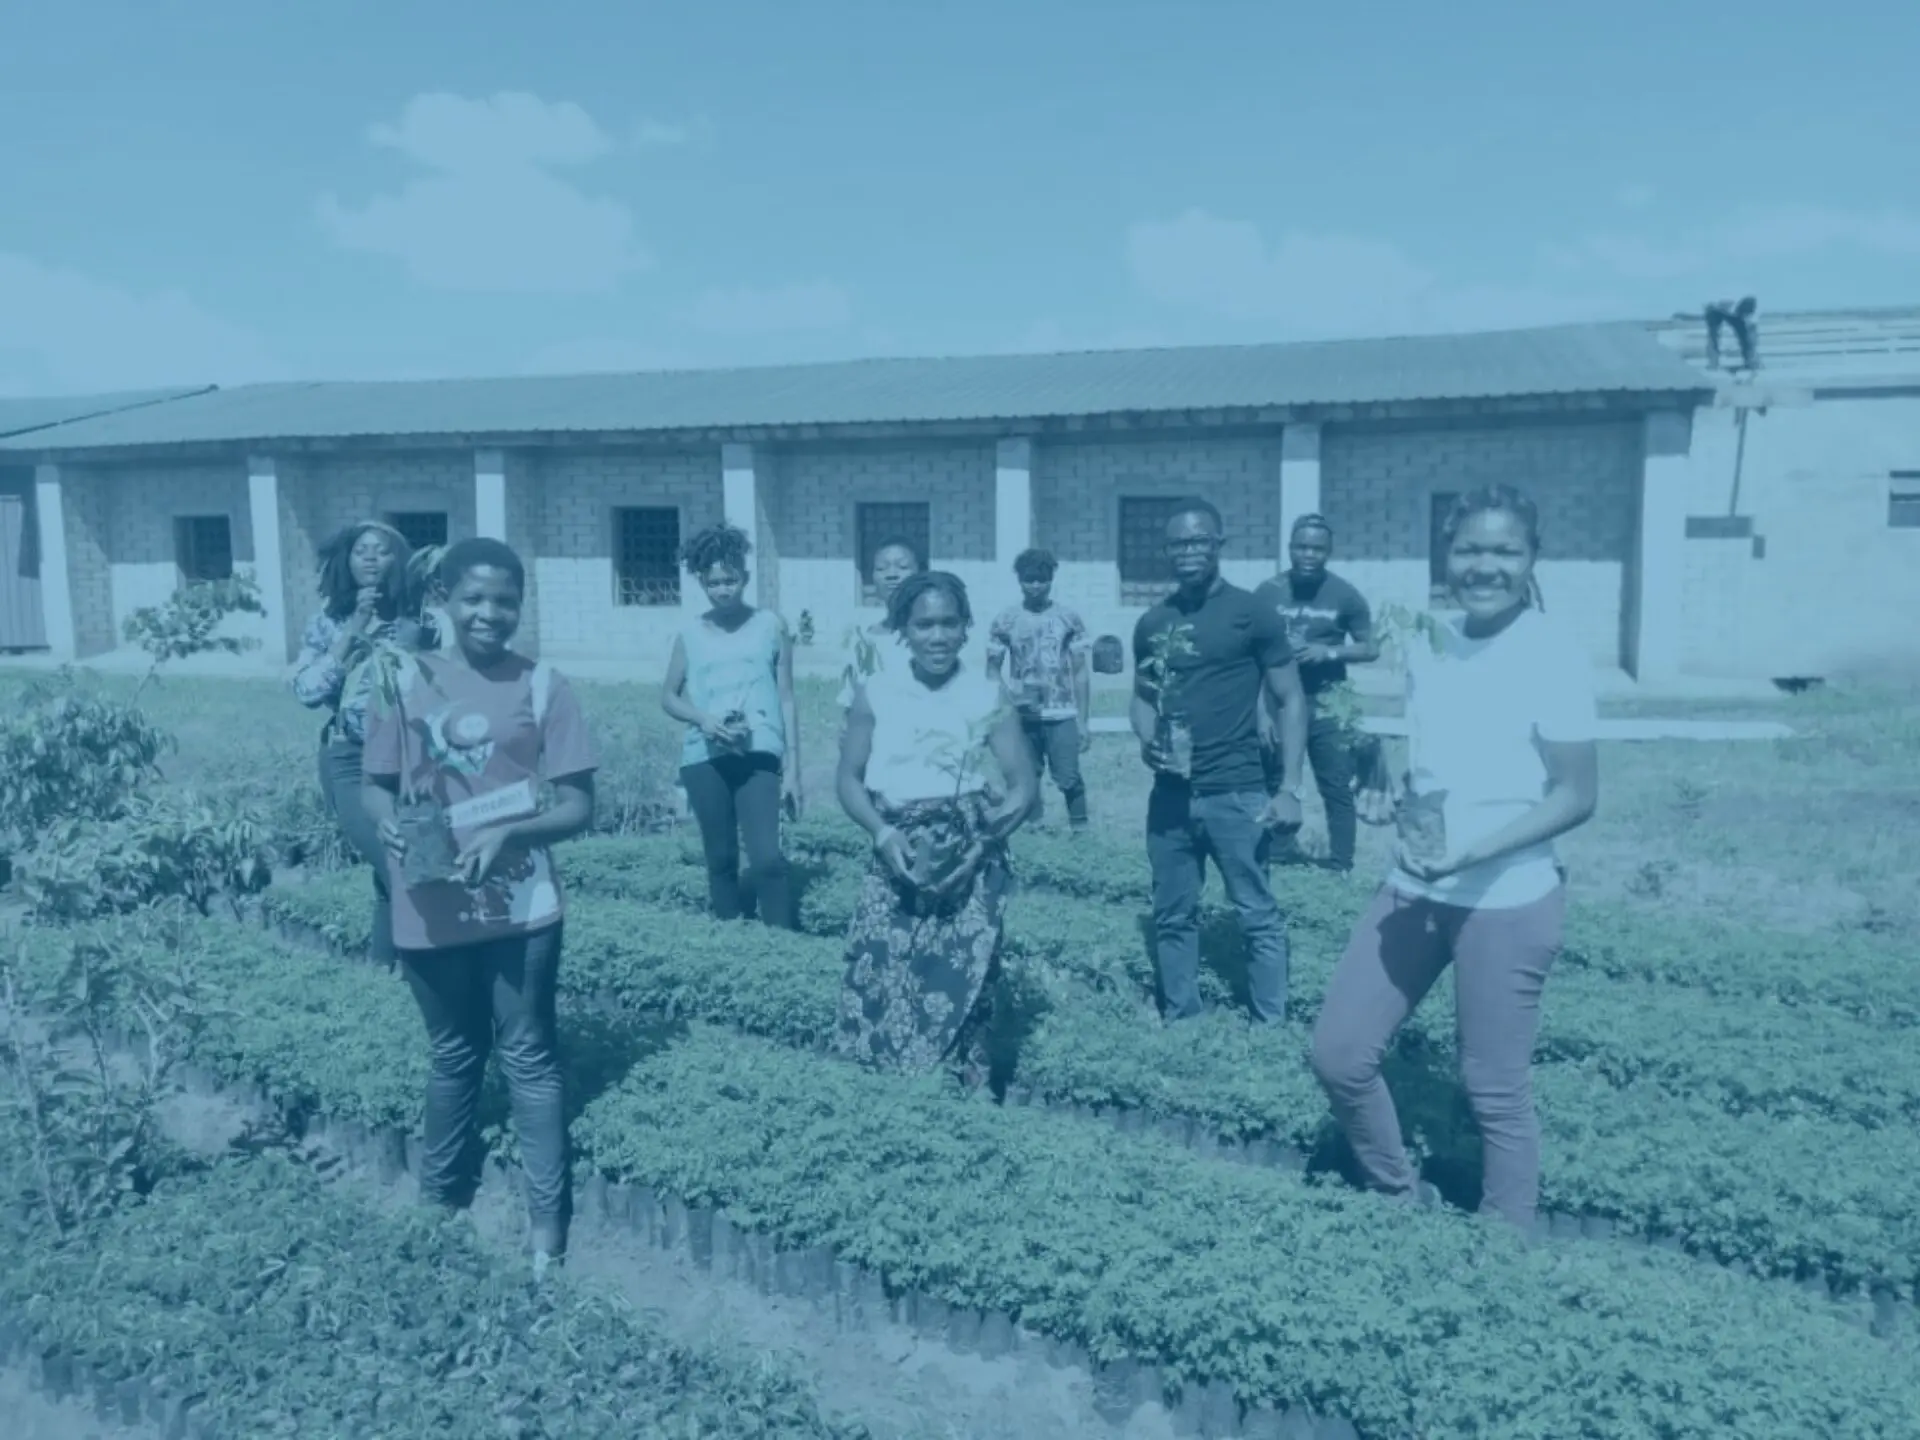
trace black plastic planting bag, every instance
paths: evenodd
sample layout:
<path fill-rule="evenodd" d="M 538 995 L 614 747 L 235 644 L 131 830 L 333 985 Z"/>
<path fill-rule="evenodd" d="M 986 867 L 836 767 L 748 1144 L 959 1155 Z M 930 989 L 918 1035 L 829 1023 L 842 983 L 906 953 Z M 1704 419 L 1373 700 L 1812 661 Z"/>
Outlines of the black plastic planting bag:
<path fill-rule="evenodd" d="M 1094 642 L 1091 654 L 1091 668 L 1095 673 L 1111 675 L 1123 673 L 1125 668 L 1125 650 L 1121 638 L 1111 635 L 1103 635 Z"/>
<path fill-rule="evenodd" d="M 395 824 L 404 843 L 401 868 L 404 883 L 410 889 L 456 879 L 457 852 L 452 831 L 442 807 L 430 799 L 405 799 L 396 806 Z"/>

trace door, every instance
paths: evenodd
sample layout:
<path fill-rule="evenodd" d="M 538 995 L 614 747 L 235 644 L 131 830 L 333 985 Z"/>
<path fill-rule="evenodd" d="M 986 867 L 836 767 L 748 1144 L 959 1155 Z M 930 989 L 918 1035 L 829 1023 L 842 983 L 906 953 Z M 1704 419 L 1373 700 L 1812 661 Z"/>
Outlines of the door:
<path fill-rule="evenodd" d="M 34 650 L 47 647 L 41 591 L 37 528 L 34 521 L 31 471 L 21 480 L 0 472 L 0 651 Z"/>

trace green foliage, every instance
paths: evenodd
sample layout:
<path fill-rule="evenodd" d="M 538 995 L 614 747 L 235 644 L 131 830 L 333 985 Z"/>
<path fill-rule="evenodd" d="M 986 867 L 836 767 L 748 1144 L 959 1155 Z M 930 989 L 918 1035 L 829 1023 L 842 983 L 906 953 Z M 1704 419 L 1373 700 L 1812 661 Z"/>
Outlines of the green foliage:
<path fill-rule="evenodd" d="M 266 614 L 256 582 L 244 572 L 222 581 L 196 581 L 183 584 L 161 605 L 140 607 L 123 621 L 123 637 L 147 652 L 152 662 L 140 685 L 144 686 L 164 663 L 207 653 L 239 654 L 259 647 L 256 639 L 215 633 L 234 614 Z"/>
<path fill-rule="evenodd" d="M 175 1089 L 173 1070 L 207 1017 L 190 960 L 178 947 L 154 942 L 167 917 L 156 914 L 140 925 L 51 941 L 52 955 L 21 949 L 15 960 L 0 965 L 0 1072 L 4 1077 L 6 1147 L 21 1175 L 35 1216 L 57 1234 L 97 1221 L 146 1188 L 178 1158 L 159 1130 L 158 1107 Z M 137 1041 L 130 1056 L 120 1042 L 129 1034 Z"/>
<path fill-rule="evenodd" d="M 574 1126 L 584 1168 L 701 1207 L 715 1207 L 789 1251 L 818 1247 L 954 1307 L 1009 1311 L 1031 1330 L 1083 1347 L 1096 1359 L 1156 1362 L 1179 1386 L 1224 1381 L 1249 1405 L 1302 1405 L 1349 1417 L 1364 1434 L 1658 1437 L 1710 1432 L 1768 1440 L 1812 1434 L 1906 1440 L 1920 1395 L 1920 1362 L 1909 1349 L 1869 1344 L 1845 1321 L 1787 1289 L 1652 1250 L 1525 1247 L 1501 1228 L 1415 1210 L 1274 1171 L 1216 1164 L 1148 1134 L 1124 1137 L 1047 1112 L 986 1104 L 932 1081 L 878 1076 L 807 1052 L 695 1025 L 674 1034 L 615 1020 L 577 989 L 563 1000 L 562 1023 L 578 1046 L 569 1090 L 585 1102 Z M 399 987 L 367 987 L 363 971 L 204 921 L 195 948 L 245 1019 L 218 1022 L 193 1051 L 207 1069 L 344 1124 L 412 1125 L 424 1062 L 410 1001 Z M 400 1306 L 432 1287 L 430 1269 L 395 1268 L 367 1216 L 356 1210 L 351 1288 L 321 1291 L 333 1306 Z M 605 927 L 664 938 L 634 977 L 690 948 L 694 972 L 746 941 L 739 928 L 627 913 Z M 256 1232 L 287 1236 L 324 1271 L 334 1250 L 308 1240 L 317 1199 L 286 1216 L 248 1198 L 212 1212 L 264 1216 Z M 271 1302 L 261 1329 L 275 1335 L 280 1270 L 262 1265 L 247 1285 L 221 1254 L 212 1280 Z M 257 1366 L 239 1415 L 274 1409 L 277 1380 Z M 600 1384 L 607 1362 L 591 1347 L 575 1359 L 574 1385 Z M 426 1328 L 407 1310 L 387 1334 L 412 1337 Z M 201 1242 L 155 1252 L 193 1256 L 221 1248 Z M 761 993 L 772 1001 L 780 982 L 767 963 Z M 294 1359 L 329 1351 L 303 1337 Z M 298 995 L 302 1015 L 274 1014 Z M 739 993 L 718 979 L 708 993 Z"/>
<path fill-rule="evenodd" d="M 273 1153 L 169 1179 L 140 1206 L 102 1217 L 58 1243 L 1 1230 L 0 1359 L 12 1339 L 38 1357 L 58 1356 L 77 1390 L 131 1398 L 157 1420 L 211 1425 L 225 1436 L 493 1437 L 497 1440 L 626 1440 L 635 1436 L 756 1440 L 866 1440 L 865 1426 L 823 1418 L 811 1393 L 783 1364 L 671 1341 L 656 1324 L 617 1299 L 560 1278 L 535 1289 L 508 1275 L 466 1226 L 420 1212 L 370 1210 Z"/>
<path fill-rule="evenodd" d="M 172 745 L 172 740 L 136 709 L 82 690 L 70 669 L 51 682 L 29 688 L 18 711 L 0 719 L 0 856 L 18 857 L 56 820 L 82 818 L 110 819 L 123 813 L 139 787 L 158 778 L 158 760 Z"/>
<path fill-rule="evenodd" d="M 1138 671 L 1153 687 L 1156 713 L 1164 718 L 1171 714 L 1169 707 L 1176 695 L 1178 674 L 1176 662 L 1194 657 L 1198 652 L 1193 640 L 1194 629 L 1192 623 L 1170 623 L 1151 636 L 1147 644 L 1147 658 L 1139 664 Z"/>
<path fill-rule="evenodd" d="M 270 830 L 250 806 L 215 806 L 189 790 L 163 790 L 151 795 L 134 795 L 112 819 L 61 818 L 48 825 L 35 846 L 15 861 L 13 882 L 16 892 L 39 921 L 68 921 L 131 911 L 168 899 L 182 899 L 203 915 L 222 898 L 239 914 L 243 898 L 263 891 L 272 879 Z"/>
<path fill-rule="evenodd" d="M 1792 1008 L 1573 966 L 1556 972 L 1537 1050 L 1536 1083 L 1547 1155 L 1543 1200 L 1554 1208 L 1605 1216 L 1634 1232 L 1666 1235 L 1697 1254 L 1786 1276 L 1812 1271 L 1846 1284 L 1882 1282 L 1909 1289 L 1920 1223 L 1910 1204 L 1911 1174 L 1920 1167 L 1920 1059 L 1907 1028 L 1888 1028 L 1829 1007 Z M 1137 1110 L 1155 1122 L 1196 1125 L 1225 1141 L 1270 1140 L 1311 1152 L 1327 1140 L 1327 1105 L 1305 1063 L 1305 1032 L 1353 922 L 1357 892 L 1330 876 L 1283 878 L 1278 886 L 1294 938 L 1295 1026 L 1253 1032 L 1229 1012 L 1167 1030 L 1143 1018 L 1154 987 L 1142 899 L 1081 901 L 1060 880 L 1075 873 L 1118 885 L 1079 844 L 1036 835 L 1018 842 L 1014 861 L 1030 884 L 1009 903 L 1006 943 L 1021 1038 L 1011 1083 L 1053 1102 Z M 708 921 L 697 855 L 676 839 L 578 842 L 562 858 L 571 901 L 563 984 L 582 1004 L 609 995 L 632 1007 L 697 1017 L 807 1047 L 831 1032 L 844 962 L 841 944 L 858 890 L 858 867 L 840 862 L 801 891 L 802 936 Z M 1452 990 L 1442 985 L 1408 1024 L 1391 1065 L 1397 1100 L 1412 1141 L 1454 1164 L 1477 1164 L 1479 1137 L 1458 1107 Z M 368 910 L 363 883 L 331 880 L 268 896 L 276 921 L 363 951 Z M 1212 904 L 1203 915 L 1204 989 L 1214 1003 L 1232 1003 L 1245 953 L 1229 909 Z M 803 842 L 851 829 L 803 821 L 792 838 L 802 867 L 812 868 Z M 1907 987 L 1906 968 L 1884 958 L 1883 985 Z"/>

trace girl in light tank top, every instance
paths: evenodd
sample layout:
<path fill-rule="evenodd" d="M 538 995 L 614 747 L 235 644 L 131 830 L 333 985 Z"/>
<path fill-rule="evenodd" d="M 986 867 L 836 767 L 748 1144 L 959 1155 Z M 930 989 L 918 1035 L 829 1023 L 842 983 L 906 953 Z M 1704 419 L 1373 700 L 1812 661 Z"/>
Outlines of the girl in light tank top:
<path fill-rule="evenodd" d="M 725 921 L 740 918 L 744 910 L 739 850 L 743 839 L 760 919 L 769 924 L 791 929 L 796 922 L 780 834 L 781 809 L 797 816 L 801 802 L 798 717 L 792 681 L 792 638 L 780 615 L 744 603 L 750 542 L 742 530 L 723 524 L 699 532 L 683 547 L 683 564 L 704 590 L 712 608 L 687 625 L 675 640 L 662 689 L 662 710 L 686 726 L 681 753 L 681 781 L 701 831 L 713 915 Z"/>

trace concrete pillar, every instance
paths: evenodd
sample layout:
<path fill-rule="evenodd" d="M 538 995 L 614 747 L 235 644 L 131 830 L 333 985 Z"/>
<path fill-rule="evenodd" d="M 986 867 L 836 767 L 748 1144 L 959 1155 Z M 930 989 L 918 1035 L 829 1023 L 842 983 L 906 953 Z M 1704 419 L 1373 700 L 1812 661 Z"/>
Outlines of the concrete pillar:
<path fill-rule="evenodd" d="M 265 613 L 261 620 L 264 658 L 273 669 L 283 667 L 294 657 L 286 603 L 285 569 L 276 463 L 271 457 L 250 456 L 247 463 L 250 514 L 254 559 L 254 578 Z"/>
<path fill-rule="evenodd" d="M 1690 463 L 1691 411 L 1651 412 L 1644 420 L 1644 452 L 1634 573 L 1633 619 L 1626 660 L 1635 679 L 1643 683 L 1672 680 L 1681 674 L 1684 649 L 1685 537 Z"/>
<path fill-rule="evenodd" d="M 53 659 L 70 662 L 78 659 L 77 642 L 63 494 L 59 466 L 52 464 L 36 465 L 35 508 L 44 631 L 49 653 Z"/>
<path fill-rule="evenodd" d="M 744 532 L 755 545 L 757 554 L 750 561 L 765 558 L 758 555 L 760 539 L 758 520 L 759 506 L 755 450 L 750 444 L 724 443 L 722 447 L 723 518 L 726 523 Z M 761 605 L 764 592 L 759 563 L 750 563 L 746 602 L 756 607 Z"/>
<path fill-rule="evenodd" d="M 475 535 L 508 543 L 507 500 L 507 486 L 505 456 L 500 450 L 480 450 L 475 452 Z M 522 557 L 524 561 L 530 561 L 531 557 Z"/>
<path fill-rule="evenodd" d="M 1279 533 L 1276 553 L 1277 569 L 1284 570 L 1289 562 L 1287 558 L 1293 524 L 1303 515 L 1322 513 L 1320 462 L 1321 428 L 1317 423 L 1289 424 L 1283 428 L 1281 439 L 1280 510 Z"/>
<path fill-rule="evenodd" d="M 995 555 L 998 568 L 1004 574 L 1010 571 L 1015 557 L 1034 543 L 1032 478 L 1033 446 L 1028 438 L 1011 438 L 998 441 L 996 450 L 995 519 Z"/>

